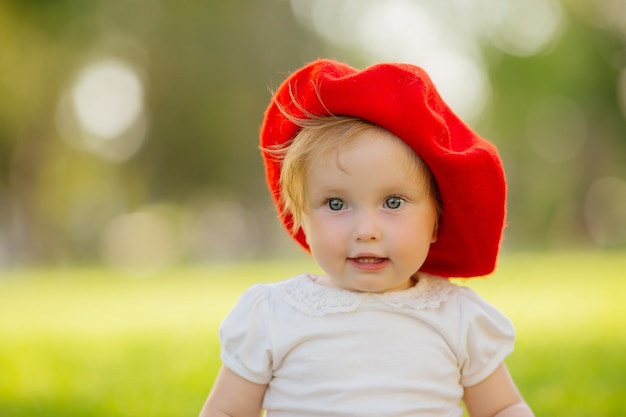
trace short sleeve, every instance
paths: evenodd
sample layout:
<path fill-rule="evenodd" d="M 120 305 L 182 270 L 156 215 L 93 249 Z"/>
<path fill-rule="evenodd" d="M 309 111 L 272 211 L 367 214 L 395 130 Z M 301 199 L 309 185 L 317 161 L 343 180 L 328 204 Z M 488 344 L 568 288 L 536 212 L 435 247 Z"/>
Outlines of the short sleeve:
<path fill-rule="evenodd" d="M 461 384 L 466 387 L 476 385 L 492 374 L 508 355 L 512 354 L 515 338 L 515 332 L 512 324 L 506 316 L 469 288 L 462 288 L 460 337 L 459 342 L 458 356 L 461 373 Z"/>
<path fill-rule="evenodd" d="M 259 283 L 244 292 L 235 306 L 220 325 L 221 360 L 225 366 L 240 376 L 254 383 L 265 384 L 271 379 L 272 369 L 271 347 L 269 330 L 268 287 Z"/>

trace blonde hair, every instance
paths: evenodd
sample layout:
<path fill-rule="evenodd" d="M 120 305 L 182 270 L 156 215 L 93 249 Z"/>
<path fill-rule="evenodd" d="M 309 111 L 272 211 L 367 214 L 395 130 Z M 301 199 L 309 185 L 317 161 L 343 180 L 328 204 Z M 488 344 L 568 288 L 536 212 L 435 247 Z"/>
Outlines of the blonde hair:
<path fill-rule="evenodd" d="M 350 140 L 358 134 L 367 130 L 385 130 L 379 126 L 356 117 L 340 116 L 316 116 L 307 114 L 308 118 L 301 119 L 288 116 L 289 120 L 302 128 L 291 141 L 263 151 L 281 161 L 281 168 L 279 180 L 282 215 L 289 214 L 292 218 L 291 232 L 294 233 L 300 228 L 307 203 L 305 191 L 307 172 L 309 167 L 332 152 L 338 155 L 342 147 L 350 144 Z M 407 160 L 405 161 L 410 168 L 426 177 L 425 185 L 439 213 L 442 211 L 436 183 L 430 170 L 419 156 L 407 145 L 403 141 L 398 141 L 398 145 L 406 149 Z"/>

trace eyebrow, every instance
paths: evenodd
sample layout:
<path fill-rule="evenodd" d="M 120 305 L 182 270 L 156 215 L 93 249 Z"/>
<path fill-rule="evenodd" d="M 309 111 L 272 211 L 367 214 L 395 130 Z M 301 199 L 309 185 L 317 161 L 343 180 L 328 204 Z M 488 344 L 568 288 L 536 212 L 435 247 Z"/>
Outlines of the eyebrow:
<path fill-rule="evenodd" d="M 346 188 L 331 186 L 321 185 L 323 186 L 319 186 L 312 190 L 310 194 L 314 195 L 325 194 L 339 194 L 347 192 Z"/>
<path fill-rule="evenodd" d="M 418 191 L 419 192 L 427 192 L 428 188 L 425 180 L 420 183 L 402 180 L 402 181 L 387 185 L 382 188 L 383 194 L 392 194 L 396 193 L 403 194 L 409 190 L 412 192 Z M 332 184 L 318 186 L 309 193 L 312 195 L 328 195 L 348 193 L 351 189 L 348 187 L 343 187 Z"/>

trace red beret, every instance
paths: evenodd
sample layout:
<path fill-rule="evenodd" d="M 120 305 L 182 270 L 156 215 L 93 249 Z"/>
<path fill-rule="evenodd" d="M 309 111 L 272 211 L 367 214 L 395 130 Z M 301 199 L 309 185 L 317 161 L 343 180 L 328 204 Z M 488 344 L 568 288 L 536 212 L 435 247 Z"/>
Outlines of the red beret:
<path fill-rule="evenodd" d="M 424 69 L 408 64 L 380 63 L 360 71 L 341 63 L 325 59 L 311 62 L 290 75 L 280 86 L 266 111 L 260 134 L 261 149 L 285 143 L 295 137 L 301 128 L 285 117 L 279 106 L 290 115 L 300 118 L 307 118 L 302 109 L 313 115 L 328 115 L 357 117 L 382 127 L 406 142 L 430 168 L 438 185 L 442 207 L 437 241 L 433 244 L 420 271 L 445 277 L 473 277 L 486 275 L 494 271 L 505 219 L 506 183 L 501 161 L 494 145 L 477 135 L 456 115 L 442 99 Z M 280 162 L 262 150 L 268 185 L 280 212 Z M 299 244 L 309 250 L 301 229 L 293 235 Z M 288 231 L 292 222 L 291 215 L 284 215 L 280 218 Z"/>

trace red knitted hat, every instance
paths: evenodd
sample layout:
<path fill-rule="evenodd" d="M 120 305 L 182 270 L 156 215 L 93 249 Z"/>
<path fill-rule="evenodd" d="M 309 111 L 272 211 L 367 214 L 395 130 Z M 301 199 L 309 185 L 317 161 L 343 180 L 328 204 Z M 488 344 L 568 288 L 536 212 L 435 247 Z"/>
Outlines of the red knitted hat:
<path fill-rule="evenodd" d="M 428 255 L 420 271 L 446 277 L 473 277 L 487 275 L 494 270 L 505 219 L 506 183 L 501 161 L 494 145 L 480 137 L 458 118 L 439 95 L 430 79 L 423 69 L 409 64 L 380 63 L 360 71 L 341 63 L 330 60 L 317 60 L 292 73 L 280 86 L 266 111 L 260 134 L 261 149 L 265 149 L 285 143 L 295 137 L 301 128 L 285 117 L 279 106 L 291 116 L 306 118 L 302 110 L 314 115 L 350 116 L 360 118 L 384 128 L 407 143 L 431 169 L 438 186 L 442 207 L 437 241 L 432 244 Z M 262 151 L 268 185 L 280 212 L 281 206 L 279 177 L 281 166 L 274 156 Z M 299 244 L 309 250 L 303 232 L 301 228 L 293 236 Z M 280 217 L 288 231 L 293 219 L 287 214 Z"/>

